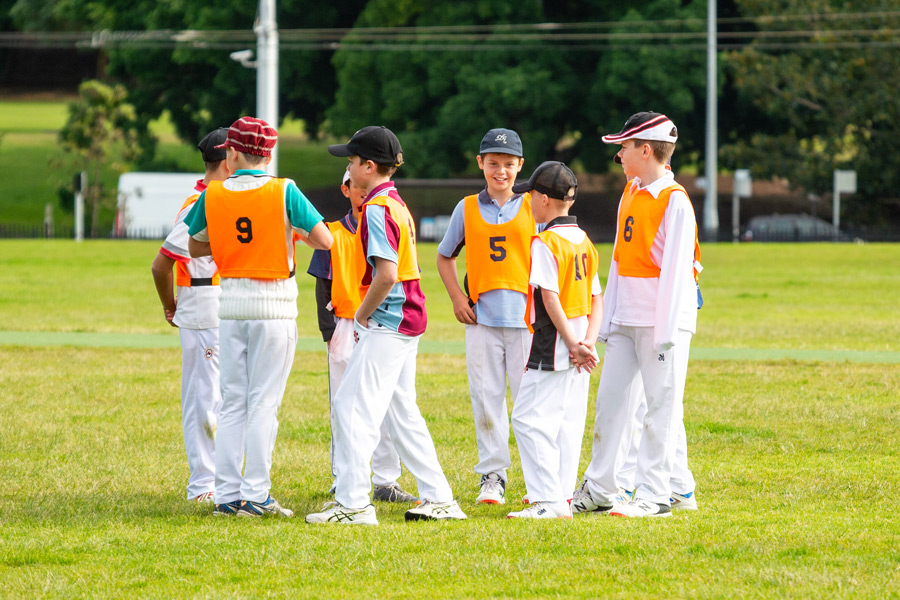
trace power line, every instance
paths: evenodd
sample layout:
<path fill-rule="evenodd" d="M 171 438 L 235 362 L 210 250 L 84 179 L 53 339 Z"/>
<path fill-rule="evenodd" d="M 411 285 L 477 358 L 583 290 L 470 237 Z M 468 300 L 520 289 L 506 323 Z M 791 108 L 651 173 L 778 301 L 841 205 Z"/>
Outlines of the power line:
<path fill-rule="evenodd" d="M 644 43 L 645 47 L 693 49 L 704 45 L 689 42 L 704 39 L 706 34 L 698 27 L 706 22 L 701 19 L 583 23 L 556 23 L 462 26 L 397 27 L 279 30 L 283 50 L 413 51 L 474 51 L 495 48 L 502 43 L 504 49 L 525 50 L 536 48 L 561 51 L 603 51 Z M 750 44 L 759 49 L 823 49 L 857 47 L 895 47 L 900 37 L 900 29 L 888 27 L 888 21 L 893 17 L 900 18 L 900 11 L 880 13 L 807 14 L 719 19 L 720 23 L 740 24 L 785 23 L 793 21 L 809 22 L 859 20 L 876 20 L 870 28 L 834 29 L 765 29 L 753 31 L 718 31 L 717 46 L 720 50 L 740 48 Z M 256 42 L 255 34 L 249 30 L 191 30 L 107 31 L 93 32 L 0 32 L 0 47 L 15 48 L 66 47 L 91 48 L 164 48 L 187 47 L 198 49 L 221 50 L 237 49 Z M 649 26 L 685 26 L 688 31 L 647 31 Z M 600 31 L 615 27 L 621 31 Z"/>

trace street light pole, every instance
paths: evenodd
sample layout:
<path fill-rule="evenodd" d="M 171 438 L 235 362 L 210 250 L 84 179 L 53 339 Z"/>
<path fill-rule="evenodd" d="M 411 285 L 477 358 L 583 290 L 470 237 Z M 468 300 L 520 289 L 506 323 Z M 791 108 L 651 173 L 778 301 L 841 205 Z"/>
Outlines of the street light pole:
<path fill-rule="evenodd" d="M 706 241 L 717 241 L 718 237 L 719 223 L 717 200 L 717 52 L 717 13 L 716 0 L 708 0 L 707 72 L 707 97 L 706 134 L 706 196 L 704 206 L 704 229 Z"/>
<path fill-rule="evenodd" d="M 254 30 L 257 35 L 257 58 L 256 62 L 257 74 L 257 117 L 265 121 L 277 129 L 279 125 L 278 87 L 279 51 L 279 42 L 275 11 L 275 0 L 260 0 L 258 7 L 258 16 Z M 267 172 L 273 175 L 278 175 L 278 146 L 272 150 L 272 159 L 267 168 Z"/>

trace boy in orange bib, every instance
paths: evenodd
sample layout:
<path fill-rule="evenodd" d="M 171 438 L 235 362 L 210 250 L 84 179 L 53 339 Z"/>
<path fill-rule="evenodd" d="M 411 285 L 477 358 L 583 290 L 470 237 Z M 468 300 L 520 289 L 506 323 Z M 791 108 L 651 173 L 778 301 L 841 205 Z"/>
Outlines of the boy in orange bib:
<path fill-rule="evenodd" d="M 598 338 L 607 344 L 598 391 L 592 460 L 585 473 L 585 481 L 572 500 L 574 512 L 598 512 L 627 517 L 666 517 L 671 515 L 673 472 L 675 467 L 679 433 L 683 431 L 683 399 L 691 337 L 696 329 L 698 298 L 696 277 L 701 268 L 694 209 L 683 187 L 677 184 L 671 171 L 666 168 L 677 141 L 677 130 L 671 120 L 659 113 L 645 112 L 630 116 L 621 132 L 602 137 L 605 143 L 622 145 L 615 158 L 630 179 L 619 204 L 616 240 L 608 278 L 603 322 Z M 639 394 L 630 393 L 635 376 L 640 376 L 646 395 L 647 407 L 638 452 L 633 500 L 623 496 L 616 484 L 632 429 L 631 422 L 638 409 Z"/>
<path fill-rule="evenodd" d="M 192 257 L 212 255 L 220 273 L 220 382 L 223 399 L 217 435 L 216 462 L 215 515 L 256 517 L 266 515 L 294 516 L 270 495 L 270 470 L 278 426 L 277 416 L 295 353 L 297 337 L 297 286 L 294 274 L 294 237 L 296 233 L 315 249 L 330 249 L 333 239 L 322 218 L 292 180 L 274 177 L 264 171 L 277 140 L 277 131 L 259 118 L 241 117 L 230 126 L 225 144 L 226 162 L 234 174 L 223 182 L 211 182 L 186 218 L 191 236 L 189 248 Z"/>
<path fill-rule="evenodd" d="M 597 274 L 598 254 L 589 238 L 568 213 L 576 194 L 577 179 L 564 163 L 547 161 L 537 168 L 528 182 L 514 186 L 514 192 L 530 191 L 533 214 L 537 221 L 546 223 L 544 230 L 531 239 L 529 283 L 525 320 L 533 334 L 525 371 L 512 413 L 512 423 L 520 453 L 529 506 L 521 511 L 508 513 L 508 518 L 572 518 L 569 502 L 576 479 L 587 410 L 589 374 L 599 361 L 594 347 L 603 311 L 602 292 Z"/>
<path fill-rule="evenodd" d="M 189 243 L 188 226 L 183 222 L 193 205 L 210 182 L 224 180 L 230 175 L 225 160 L 225 151 L 214 147 L 226 141 L 227 129 L 219 128 L 205 136 L 198 145 L 205 167 L 205 177 L 196 183 L 195 193 L 187 199 L 178 214 L 175 225 L 167 237 L 152 264 L 152 273 L 167 323 L 178 328 L 182 351 L 182 371 L 181 398 L 183 434 L 189 469 L 187 492 L 188 500 L 213 503 L 215 478 L 215 437 L 218 415 L 222 402 L 219 384 L 219 321 L 218 317 L 219 279 L 216 265 L 210 257 L 191 259 L 188 247 Z M 177 304 L 172 289 L 177 286 Z M 178 274 L 173 277 L 173 266 Z"/>
<path fill-rule="evenodd" d="M 438 248 L 437 264 L 439 273 L 451 299 L 456 319 L 465 325 L 467 371 L 479 459 L 473 470 L 480 476 L 477 503 L 504 504 L 508 469 L 511 461 L 509 447 L 509 422 L 506 399 L 507 378 L 514 403 L 518 393 L 531 336 L 522 319 L 528 287 L 529 244 L 535 229 L 530 194 L 513 192 L 516 178 L 524 163 L 521 140 L 515 131 L 498 128 L 487 132 L 482 140 L 477 161 L 486 181 L 485 189 L 460 201 L 452 213 L 448 229 Z M 464 246 L 466 250 L 465 291 L 458 284 L 456 260 Z"/>

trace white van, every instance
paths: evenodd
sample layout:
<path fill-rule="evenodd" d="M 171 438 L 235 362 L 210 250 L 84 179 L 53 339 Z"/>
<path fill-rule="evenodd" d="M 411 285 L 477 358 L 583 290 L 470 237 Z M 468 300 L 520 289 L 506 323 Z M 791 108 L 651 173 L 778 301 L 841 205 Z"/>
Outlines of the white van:
<path fill-rule="evenodd" d="M 167 173 L 134 172 L 121 175 L 118 184 L 118 201 L 113 233 L 115 237 L 150 239 L 164 239 L 172 229 L 177 215 L 186 199 L 195 193 L 196 182 L 204 177 L 204 173 Z"/>

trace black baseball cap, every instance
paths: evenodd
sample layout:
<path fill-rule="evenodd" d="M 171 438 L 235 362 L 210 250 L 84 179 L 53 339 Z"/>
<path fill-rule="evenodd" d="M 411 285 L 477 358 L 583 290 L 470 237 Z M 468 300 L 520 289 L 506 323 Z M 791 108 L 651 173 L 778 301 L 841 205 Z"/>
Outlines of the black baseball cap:
<path fill-rule="evenodd" d="M 367 126 L 357 131 L 346 144 L 330 145 L 328 149 L 329 153 L 335 156 L 343 157 L 358 156 L 366 160 L 371 160 L 378 164 L 387 164 L 398 167 L 403 163 L 402 148 L 398 139 L 392 131 L 383 126 Z"/>
<path fill-rule="evenodd" d="M 552 198 L 570 201 L 574 201 L 577 193 L 577 180 L 574 174 L 564 163 L 557 161 L 545 161 L 535 169 L 528 181 L 515 184 L 512 189 L 514 193 L 524 193 L 533 190 L 546 194 Z"/>
<path fill-rule="evenodd" d="M 519 157 L 523 157 L 522 143 L 517 133 L 513 130 L 501 128 L 496 128 L 488 131 L 482 139 L 480 146 L 479 154 L 482 155 L 489 153 L 498 153 L 507 154 Z"/>
<path fill-rule="evenodd" d="M 202 160 L 207 163 L 212 163 L 221 161 L 226 158 L 226 150 L 223 148 L 216 148 L 226 142 L 228 132 L 228 128 L 220 127 L 207 134 L 196 146 L 201 152 Z"/>

